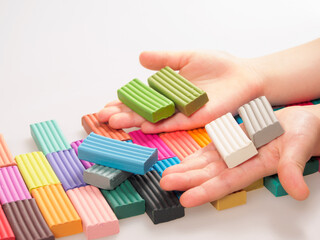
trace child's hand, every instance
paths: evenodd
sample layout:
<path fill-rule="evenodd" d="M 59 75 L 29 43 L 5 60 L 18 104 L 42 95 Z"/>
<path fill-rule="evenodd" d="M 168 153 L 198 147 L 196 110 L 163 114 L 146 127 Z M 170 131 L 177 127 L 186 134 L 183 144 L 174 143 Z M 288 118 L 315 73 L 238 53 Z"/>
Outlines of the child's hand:
<path fill-rule="evenodd" d="M 259 149 L 259 154 L 246 162 L 232 169 L 228 168 L 212 143 L 187 158 L 181 163 L 165 170 L 160 183 L 162 188 L 166 190 L 177 190 L 186 191 L 180 198 L 181 204 L 186 207 L 191 207 L 199 205 L 219 199 L 228 194 L 244 188 L 260 178 L 277 173 L 278 172 L 280 181 L 285 190 L 294 198 L 298 200 L 303 200 L 308 197 L 309 191 L 302 175 L 306 162 L 313 156 L 319 155 L 320 137 L 320 119 L 308 111 L 309 107 L 291 107 L 278 111 L 276 114 L 286 133 Z"/>
<path fill-rule="evenodd" d="M 177 113 L 172 117 L 154 124 L 147 121 L 119 101 L 112 102 L 106 105 L 104 109 L 99 112 L 98 116 L 100 121 L 104 122 L 108 121 L 112 128 L 118 128 L 141 127 L 142 131 L 146 133 L 153 133 L 192 129 L 202 126 L 223 115 L 229 112 L 235 113 L 238 108 L 251 100 L 263 95 L 263 83 L 262 78 L 255 69 L 248 61 L 236 58 L 230 55 L 220 52 L 215 52 L 211 54 L 190 52 L 145 52 L 140 55 L 140 61 L 143 66 L 152 70 L 159 70 L 164 67 L 168 66 L 175 70 L 179 70 L 180 74 L 192 82 L 203 90 L 207 92 L 210 101 L 203 107 L 189 117 L 187 117 L 181 113 Z"/>

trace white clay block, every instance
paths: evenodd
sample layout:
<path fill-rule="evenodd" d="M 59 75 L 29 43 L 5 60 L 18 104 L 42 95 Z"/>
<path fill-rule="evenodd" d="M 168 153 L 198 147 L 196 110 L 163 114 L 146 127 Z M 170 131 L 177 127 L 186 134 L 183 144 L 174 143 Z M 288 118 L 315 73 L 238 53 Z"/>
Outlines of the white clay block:
<path fill-rule="evenodd" d="M 250 138 L 253 142 L 256 148 L 263 146 L 284 133 L 284 131 L 276 117 L 270 104 L 264 95 L 260 97 L 255 99 L 244 105 L 238 109 L 239 114 L 243 120 L 245 128 L 248 133 Z"/>
<path fill-rule="evenodd" d="M 227 114 L 213 121 L 205 126 L 206 130 L 217 149 L 229 168 L 232 168 L 244 162 L 252 157 L 258 153 L 254 145 L 242 130 L 236 121 L 233 117 L 231 113 L 227 113 Z"/>

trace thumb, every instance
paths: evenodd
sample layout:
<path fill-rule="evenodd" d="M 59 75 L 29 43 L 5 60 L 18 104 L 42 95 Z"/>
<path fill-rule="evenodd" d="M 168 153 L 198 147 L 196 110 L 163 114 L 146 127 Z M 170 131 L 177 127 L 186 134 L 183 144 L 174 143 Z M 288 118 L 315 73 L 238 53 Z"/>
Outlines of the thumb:
<path fill-rule="evenodd" d="M 146 68 L 152 70 L 159 70 L 167 66 L 171 67 L 174 70 L 179 70 L 188 64 L 189 61 L 193 53 L 189 52 L 164 52 L 150 51 L 146 51 L 141 53 L 139 59 L 141 64 Z"/>

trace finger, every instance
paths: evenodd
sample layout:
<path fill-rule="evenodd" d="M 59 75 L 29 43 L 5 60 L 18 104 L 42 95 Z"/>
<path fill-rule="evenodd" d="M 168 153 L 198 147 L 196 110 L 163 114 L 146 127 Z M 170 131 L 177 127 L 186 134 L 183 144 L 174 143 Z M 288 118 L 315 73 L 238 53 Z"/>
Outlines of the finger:
<path fill-rule="evenodd" d="M 124 128 L 139 127 L 146 121 L 145 119 L 136 113 L 132 111 L 128 112 L 123 112 L 115 114 L 110 117 L 108 122 L 112 128 L 119 129 Z"/>
<path fill-rule="evenodd" d="M 120 100 L 116 100 L 112 101 L 106 104 L 105 107 L 112 106 L 117 106 L 123 104 Z"/>
<path fill-rule="evenodd" d="M 189 61 L 193 53 L 189 52 L 161 52 L 151 51 L 141 52 L 139 59 L 141 64 L 146 68 L 152 70 L 159 70 L 164 67 L 168 66 L 175 70 L 179 70 L 188 64 Z"/>
<path fill-rule="evenodd" d="M 123 112 L 132 112 L 132 110 L 128 108 L 128 107 L 123 104 L 120 104 L 118 105 L 106 107 L 99 111 L 97 115 L 99 121 L 102 122 L 108 122 L 111 116 L 115 115 L 116 114 Z"/>

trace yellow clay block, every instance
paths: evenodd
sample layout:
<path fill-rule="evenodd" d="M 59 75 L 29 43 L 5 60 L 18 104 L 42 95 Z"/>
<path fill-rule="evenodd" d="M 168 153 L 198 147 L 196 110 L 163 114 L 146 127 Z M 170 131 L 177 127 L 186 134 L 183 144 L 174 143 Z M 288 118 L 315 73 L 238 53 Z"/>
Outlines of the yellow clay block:
<path fill-rule="evenodd" d="M 247 198 L 246 191 L 242 190 L 228 195 L 222 198 L 210 203 L 218 210 L 222 210 L 245 204 Z"/>
<path fill-rule="evenodd" d="M 252 183 L 252 184 L 242 190 L 249 192 L 247 191 L 250 191 L 254 190 L 264 187 L 264 185 L 263 178 L 262 178 L 258 180 Z"/>

